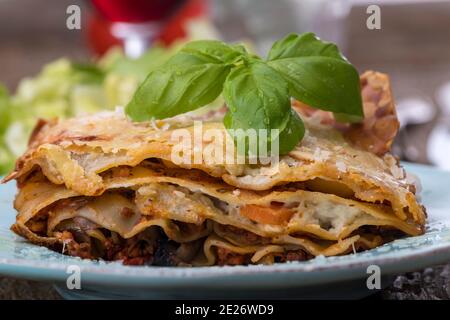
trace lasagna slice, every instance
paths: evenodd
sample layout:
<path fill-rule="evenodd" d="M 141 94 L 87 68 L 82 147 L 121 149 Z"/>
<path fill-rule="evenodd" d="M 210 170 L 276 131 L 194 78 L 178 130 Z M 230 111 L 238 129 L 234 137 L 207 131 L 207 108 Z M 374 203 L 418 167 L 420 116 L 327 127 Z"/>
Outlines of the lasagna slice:
<path fill-rule="evenodd" d="M 62 253 L 89 259 L 121 260 L 126 264 L 171 265 L 186 266 L 253 264 L 306 260 L 319 255 L 329 256 L 340 255 L 376 247 L 402 236 L 415 236 L 423 233 L 426 214 L 415 195 L 415 187 L 393 156 L 379 148 L 374 152 L 372 143 L 356 144 L 354 140 L 359 130 L 366 131 L 379 125 L 379 120 L 369 116 L 359 129 L 354 126 L 344 127 L 321 116 L 304 117 L 307 135 L 297 147 L 274 164 L 262 165 L 212 163 L 205 161 L 198 163 L 176 163 L 172 162 L 173 132 L 181 128 L 194 133 L 193 118 L 183 117 L 148 123 L 132 123 L 119 111 L 115 111 L 61 121 L 40 122 L 31 138 L 28 151 L 17 161 L 16 170 L 4 180 L 16 179 L 19 189 L 15 202 L 18 215 L 12 230 L 34 243 L 46 246 Z M 391 98 L 380 99 L 390 90 L 386 77 L 371 72 L 362 87 L 370 86 L 381 94 L 369 94 L 363 104 L 377 110 L 385 106 L 387 116 L 395 114 Z M 203 123 L 203 129 L 214 129 L 227 135 L 223 125 L 209 114 Z M 214 149 L 216 140 L 202 139 L 193 146 Z M 376 135 L 378 145 L 389 146 L 391 137 L 384 139 Z M 302 114 L 308 109 L 294 105 Z"/>

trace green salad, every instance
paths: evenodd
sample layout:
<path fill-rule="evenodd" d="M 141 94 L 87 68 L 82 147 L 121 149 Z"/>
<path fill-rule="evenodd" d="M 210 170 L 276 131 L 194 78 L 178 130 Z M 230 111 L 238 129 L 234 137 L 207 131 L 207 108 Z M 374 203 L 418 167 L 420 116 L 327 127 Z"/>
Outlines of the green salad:
<path fill-rule="evenodd" d="M 129 102 L 138 86 L 145 78 L 148 73 L 162 64 L 178 50 L 178 44 L 168 48 L 154 47 L 138 59 L 131 59 L 124 56 L 121 50 L 113 49 L 95 63 L 81 64 L 64 59 L 60 59 L 45 65 L 41 71 L 35 77 L 23 79 L 19 84 L 15 93 L 11 95 L 4 86 L 0 85 L 0 175 L 3 175 L 12 169 L 16 158 L 22 154 L 26 149 L 28 138 L 38 118 L 50 119 L 55 117 L 64 118 L 95 112 L 106 109 L 113 109 L 117 106 L 124 106 Z"/>

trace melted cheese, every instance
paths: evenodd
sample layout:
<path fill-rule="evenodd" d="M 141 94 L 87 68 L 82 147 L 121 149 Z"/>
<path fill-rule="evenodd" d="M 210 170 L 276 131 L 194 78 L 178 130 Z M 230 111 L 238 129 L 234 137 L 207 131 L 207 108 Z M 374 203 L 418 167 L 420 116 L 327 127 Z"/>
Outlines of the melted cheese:
<path fill-rule="evenodd" d="M 50 237 L 53 229 L 60 221 L 77 216 L 82 216 L 110 230 L 115 231 L 125 238 L 130 238 L 151 225 L 160 225 L 169 237 L 180 242 L 186 242 L 206 235 L 207 231 L 196 236 L 181 234 L 171 221 L 176 221 L 201 225 L 206 220 L 212 220 L 222 225 L 231 225 L 266 238 L 281 238 L 286 235 L 291 235 L 295 238 L 305 238 L 297 234 L 308 234 L 331 241 L 344 239 L 363 225 L 391 226 L 412 235 L 421 234 L 421 226 L 411 222 L 406 222 L 394 216 L 387 207 L 361 203 L 354 200 L 346 199 L 333 195 L 301 190 L 261 193 L 245 190 L 235 193 L 236 189 L 229 187 L 218 181 L 205 177 L 201 173 L 193 178 L 191 171 L 187 176 L 183 176 L 178 169 L 171 169 L 165 172 L 155 171 L 149 168 L 137 167 L 131 169 L 129 177 L 116 176 L 105 178 L 107 191 L 126 187 L 134 189 L 137 195 L 133 201 L 111 192 L 93 198 L 84 206 L 75 210 L 70 206 L 60 208 L 57 206 L 47 212 Z M 79 199 L 80 195 L 69 191 L 62 186 L 57 186 L 47 182 L 29 184 L 20 190 L 15 206 L 19 210 L 18 221 L 24 224 L 35 216 L 46 213 L 45 208 L 61 199 L 73 198 Z M 283 203 L 296 212 L 286 225 L 276 225 L 257 223 L 239 214 L 241 206 L 252 204 L 259 206 L 267 206 L 274 202 Z M 122 208 L 129 208 L 138 213 L 129 218 L 121 215 Z"/>

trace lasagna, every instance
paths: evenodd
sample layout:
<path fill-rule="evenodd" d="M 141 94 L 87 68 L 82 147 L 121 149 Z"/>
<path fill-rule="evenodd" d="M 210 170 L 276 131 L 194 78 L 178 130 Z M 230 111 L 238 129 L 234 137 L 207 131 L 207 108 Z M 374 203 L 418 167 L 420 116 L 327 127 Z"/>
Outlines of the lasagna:
<path fill-rule="evenodd" d="M 387 76 L 376 72 L 368 72 L 360 77 L 366 118 L 363 123 L 347 125 L 337 123 L 329 113 L 315 110 L 294 100 L 293 107 L 305 121 L 306 133 L 304 139 L 289 154 L 282 156 L 276 164 L 249 164 L 173 163 L 171 156 L 173 131 L 182 128 L 192 131 L 194 118 L 186 116 L 146 123 L 132 123 L 120 110 L 65 120 L 39 121 L 31 137 L 28 150 L 16 163 L 16 169 L 4 181 L 17 180 L 18 192 L 14 204 L 18 214 L 12 230 L 32 242 L 72 256 L 90 259 L 119 260 L 131 265 L 188 266 L 267 264 L 279 262 L 307 260 L 319 255 L 328 256 L 342 255 L 373 248 L 400 237 L 418 235 L 424 233 L 425 209 L 417 202 L 415 185 L 388 150 L 399 127 Z M 220 119 L 221 111 L 206 115 L 202 126 L 226 132 Z M 201 140 L 202 148 L 214 143 L 210 140 Z"/>

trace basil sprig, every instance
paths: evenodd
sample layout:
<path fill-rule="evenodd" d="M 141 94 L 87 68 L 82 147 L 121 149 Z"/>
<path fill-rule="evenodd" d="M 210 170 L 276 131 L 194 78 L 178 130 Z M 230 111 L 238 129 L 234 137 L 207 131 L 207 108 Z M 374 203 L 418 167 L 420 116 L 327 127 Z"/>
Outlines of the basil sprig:
<path fill-rule="evenodd" d="M 291 108 L 290 100 L 291 96 L 313 107 L 334 112 L 338 121 L 361 121 L 363 113 L 358 72 L 341 54 L 336 45 L 322 41 L 309 32 L 301 35 L 291 34 L 273 44 L 266 61 L 252 54 L 240 45 L 231 45 L 218 41 L 204 40 L 189 43 L 163 65 L 150 73 L 135 93 L 131 101 L 126 107 L 127 114 L 135 121 L 166 118 L 194 110 L 212 102 L 222 93 L 229 110 L 224 119 L 224 124 L 231 134 L 236 129 L 267 129 L 270 136 L 270 129 L 279 129 L 279 153 L 285 154 L 293 149 L 304 136 L 304 128 L 302 120 Z M 271 142 L 271 136 L 266 141 Z"/>
<path fill-rule="evenodd" d="M 304 129 L 303 122 L 291 108 L 290 98 L 288 84 L 279 73 L 264 62 L 259 60 L 254 60 L 233 69 L 228 76 L 224 86 L 223 94 L 228 106 L 228 111 L 225 117 L 224 122 L 226 128 L 235 133 L 237 129 L 266 129 L 267 135 L 265 141 L 270 141 L 270 139 L 278 139 L 279 150 L 280 154 L 284 154 L 292 150 L 304 134 Z M 279 129 L 279 135 L 272 138 L 271 129 Z"/>
<path fill-rule="evenodd" d="M 337 120 L 347 122 L 356 122 L 362 120 L 363 113 L 358 72 L 342 55 L 335 44 L 321 41 L 312 33 L 306 33 L 301 35 L 291 34 L 281 40 L 275 42 L 268 55 L 268 65 L 280 72 L 289 84 L 290 94 L 298 100 L 318 109 L 334 112 Z"/>

